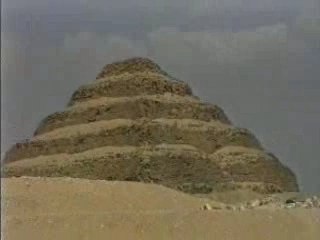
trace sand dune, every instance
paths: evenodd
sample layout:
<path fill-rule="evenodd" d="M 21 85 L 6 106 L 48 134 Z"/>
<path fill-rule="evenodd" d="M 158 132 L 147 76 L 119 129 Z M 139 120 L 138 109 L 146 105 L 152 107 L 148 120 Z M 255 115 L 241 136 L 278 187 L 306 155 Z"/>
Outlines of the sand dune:
<path fill-rule="evenodd" d="M 320 209 L 314 209 L 274 209 L 235 211 L 221 210 L 204 211 L 200 209 L 206 201 L 218 209 L 221 204 L 204 199 L 194 197 L 157 185 L 139 183 L 96 181 L 66 178 L 23 178 L 2 179 L 3 191 L 2 206 L 4 210 L 3 215 L 3 237 L 10 240 L 27 239 L 37 240 L 48 239 L 120 239 L 181 239 L 254 240 L 281 240 L 308 240 L 319 239 L 320 233 Z"/>

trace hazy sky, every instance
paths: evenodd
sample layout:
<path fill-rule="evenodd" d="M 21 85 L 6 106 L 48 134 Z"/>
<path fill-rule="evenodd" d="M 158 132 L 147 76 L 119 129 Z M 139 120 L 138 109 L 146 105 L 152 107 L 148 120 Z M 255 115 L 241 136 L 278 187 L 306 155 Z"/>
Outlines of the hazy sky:
<path fill-rule="evenodd" d="M 115 60 L 135 56 L 146 56 L 152 58 L 171 74 L 187 82 L 193 88 L 194 93 L 206 101 L 217 104 L 223 108 L 235 125 L 250 129 L 261 141 L 267 150 L 273 153 L 296 173 L 301 188 L 305 191 L 320 191 L 320 39 L 320 0 L 163 0 L 159 1 L 137 0 L 2 0 L 2 51 L 1 55 L 2 99 L 2 153 L 16 142 L 31 136 L 36 127 L 43 118 L 54 111 L 62 110 L 73 93 L 80 85 L 93 81 L 102 66 Z"/>

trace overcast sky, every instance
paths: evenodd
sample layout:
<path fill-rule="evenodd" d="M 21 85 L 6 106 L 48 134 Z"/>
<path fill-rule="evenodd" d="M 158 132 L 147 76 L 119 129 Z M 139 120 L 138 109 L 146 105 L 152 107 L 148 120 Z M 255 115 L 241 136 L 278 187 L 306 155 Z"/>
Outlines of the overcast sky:
<path fill-rule="evenodd" d="M 102 66 L 113 61 L 134 56 L 145 56 L 153 59 L 172 75 L 185 81 L 193 88 L 195 94 L 205 101 L 217 104 L 223 108 L 235 125 L 250 129 L 261 141 L 267 150 L 273 153 L 296 173 L 301 189 L 305 191 L 320 191 L 320 46 L 320 0 L 163 0 L 159 1 L 137 0 L 2 0 L 2 51 L 1 55 L 2 99 L 2 153 L 16 142 L 26 138 L 30 138 L 39 122 L 50 113 L 63 109 L 74 91 L 81 85 L 94 80 Z"/>

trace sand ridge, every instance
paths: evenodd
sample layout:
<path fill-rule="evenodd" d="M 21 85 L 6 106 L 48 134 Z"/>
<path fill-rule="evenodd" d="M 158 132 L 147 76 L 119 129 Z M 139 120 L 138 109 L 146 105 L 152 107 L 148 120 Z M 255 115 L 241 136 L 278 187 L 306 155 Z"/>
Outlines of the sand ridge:
<path fill-rule="evenodd" d="M 191 240 L 195 239 L 240 240 L 281 240 L 285 239 L 296 240 L 316 240 L 320 235 L 320 211 L 316 209 L 275 210 L 271 209 L 238 211 L 223 210 L 219 209 L 222 205 L 213 201 L 194 197 L 159 186 L 137 183 L 94 181 L 81 179 L 59 178 L 11 178 L 2 180 L 3 194 L 3 200 L 6 211 L 4 217 L 3 238 L 13 240 L 28 239 L 33 240 L 50 239 L 105 239 L 106 235 L 110 239 L 165 239 L 172 240 L 181 239 Z M 210 202 L 217 210 L 205 211 L 200 208 L 204 202 Z"/>

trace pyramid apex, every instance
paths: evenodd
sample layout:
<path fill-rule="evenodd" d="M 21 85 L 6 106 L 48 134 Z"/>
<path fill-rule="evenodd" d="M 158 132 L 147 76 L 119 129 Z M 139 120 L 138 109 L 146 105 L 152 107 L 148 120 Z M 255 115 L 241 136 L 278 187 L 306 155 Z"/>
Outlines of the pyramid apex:
<path fill-rule="evenodd" d="M 143 72 L 146 71 L 153 72 L 162 74 L 167 75 L 160 67 L 160 66 L 150 59 L 145 57 L 133 57 L 111 63 L 104 66 L 101 72 L 97 75 L 96 79 L 105 78 L 105 77 L 117 75 L 125 73 Z"/>

